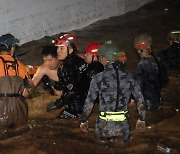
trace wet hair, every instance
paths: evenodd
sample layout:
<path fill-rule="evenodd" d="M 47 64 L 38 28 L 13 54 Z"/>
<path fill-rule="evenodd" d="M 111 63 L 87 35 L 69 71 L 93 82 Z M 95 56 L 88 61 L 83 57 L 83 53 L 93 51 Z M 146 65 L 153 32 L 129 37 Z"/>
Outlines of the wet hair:
<path fill-rule="evenodd" d="M 55 46 L 48 46 L 44 47 L 41 53 L 42 56 L 45 57 L 49 56 L 49 55 L 53 57 L 53 58 L 57 58 L 57 47 Z"/>

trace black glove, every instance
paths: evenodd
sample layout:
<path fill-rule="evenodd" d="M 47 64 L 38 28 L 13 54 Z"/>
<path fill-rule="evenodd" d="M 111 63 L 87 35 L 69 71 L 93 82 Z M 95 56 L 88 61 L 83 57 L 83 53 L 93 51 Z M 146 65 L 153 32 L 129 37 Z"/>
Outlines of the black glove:
<path fill-rule="evenodd" d="M 51 84 L 53 84 L 53 82 L 50 82 L 54 80 L 49 80 L 48 76 L 45 75 L 41 80 L 43 83 L 43 89 L 49 91 L 50 94 L 53 95 L 54 95 L 54 91 L 52 87 L 51 88 Z"/>

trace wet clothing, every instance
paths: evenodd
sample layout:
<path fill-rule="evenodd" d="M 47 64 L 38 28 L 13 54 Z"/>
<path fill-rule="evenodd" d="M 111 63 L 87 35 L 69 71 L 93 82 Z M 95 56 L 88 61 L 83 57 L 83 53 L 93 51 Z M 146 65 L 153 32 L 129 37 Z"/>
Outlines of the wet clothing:
<path fill-rule="evenodd" d="M 142 92 L 145 100 L 145 106 L 147 110 L 154 110 L 158 108 L 161 104 L 162 103 L 161 100 L 160 90 L 161 90 L 159 82 L 159 71 L 158 66 L 153 56 L 149 55 L 151 56 L 141 59 L 140 61 L 137 65 L 135 69 L 135 77 L 137 81 L 140 86 Z M 157 59 L 160 60 L 160 58 Z"/>
<path fill-rule="evenodd" d="M 94 75 L 100 72 L 104 71 L 104 67 L 103 64 L 98 61 L 93 61 L 92 63 L 88 65 L 87 72 L 88 76 L 91 82 L 91 80 L 93 75 Z"/>
<path fill-rule="evenodd" d="M 86 96 L 85 95 L 86 92 L 88 87 L 87 82 L 88 82 L 87 73 L 87 65 L 83 59 L 76 55 L 72 53 L 73 54 L 68 55 L 66 59 L 63 62 L 58 69 L 58 75 L 60 84 L 61 82 L 61 86 L 60 91 L 62 88 L 63 92 L 61 97 L 59 100 L 59 104 L 63 105 L 67 104 L 69 109 L 68 110 L 72 112 L 70 113 L 77 114 L 78 114 L 82 112 L 82 107 L 83 107 Z"/>
<path fill-rule="evenodd" d="M 161 51 L 158 55 L 164 62 L 166 65 L 169 71 L 180 71 L 180 43 L 174 43 L 171 47 L 165 50 Z"/>
<path fill-rule="evenodd" d="M 81 117 L 81 122 L 86 122 L 92 110 L 95 101 L 97 96 L 99 95 L 99 114 L 97 119 L 96 122 L 95 132 L 98 138 L 106 138 L 118 136 L 122 135 L 123 132 L 124 136 L 124 140 L 128 140 L 129 136 L 129 125 L 126 116 L 126 114 L 122 114 L 124 118 L 122 120 L 119 116 L 117 117 L 121 119 L 116 120 L 117 119 L 111 120 L 105 120 L 100 116 L 104 116 L 109 113 L 107 112 L 118 114 L 118 112 L 126 112 L 128 109 L 128 103 L 131 96 L 132 94 L 137 102 L 137 106 L 139 113 L 139 117 L 141 120 L 145 120 L 145 112 L 143 103 L 144 101 L 143 97 L 141 93 L 140 88 L 133 78 L 131 74 L 124 71 L 120 63 L 117 64 L 115 63 L 107 66 L 107 67 L 104 71 L 97 74 L 93 76 L 85 103 L 83 110 L 83 113 Z M 109 116 L 112 117 L 112 115 Z"/>
<path fill-rule="evenodd" d="M 52 87 L 54 87 L 54 89 L 58 90 L 62 88 L 60 87 L 61 85 L 59 82 L 51 79 L 46 75 L 45 74 L 41 80 L 43 83 L 43 89 L 49 91 L 50 94 L 53 95 L 54 95 L 54 91 Z"/>
<path fill-rule="evenodd" d="M 31 87 L 28 81 L 27 76 L 28 76 L 27 71 L 24 65 L 9 55 L 0 55 L 0 129 L 4 129 L 15 128 L 26 124 L 27 123 L 28 113 L 28 106 L 25 98 L 21 95 L 25 87 L 28 89 L 32 88 Z"/>
<path fill-rule="evenodd" d="M 98 61 L 93 61 L 90 65 L 89 63 L 87 70 L 88 81 L 87 85 L 88 83 L 88 87 L 90 86 L 90 82 L 91 82 L 93 76 L 103 71 L 104 71 L 104 67 L 103 64 Z M 89 88 L 88 89 L 87 87 L 86 96 L 87 96 Z M 98 102 L 98 97 L 96 100 L 97 104 Z"/>

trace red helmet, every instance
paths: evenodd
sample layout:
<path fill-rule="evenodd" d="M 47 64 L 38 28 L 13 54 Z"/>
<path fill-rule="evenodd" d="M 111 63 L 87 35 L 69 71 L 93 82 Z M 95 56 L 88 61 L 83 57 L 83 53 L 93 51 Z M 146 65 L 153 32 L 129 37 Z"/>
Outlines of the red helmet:
<path fill-rule="evenodd" d="M 77 43 L 77 39 L 73 34 L 69 33 L 62 33 L 60 34 L 59 35 L 57 41 L 55 45 L 56 46 L 67 46 L 67 48 L 70 44 L 73 48 L 73 46 L 77 48 L 76 49 L 78 48 Z"/>
<path fill-rule="evenodd" d="M 85 51 L 86 53 L 90 53 L 91 54 L 94 56 L 96 56 L 98 52 L 99 47 L 104 43 L 90 43 L 86 46 Z"/>

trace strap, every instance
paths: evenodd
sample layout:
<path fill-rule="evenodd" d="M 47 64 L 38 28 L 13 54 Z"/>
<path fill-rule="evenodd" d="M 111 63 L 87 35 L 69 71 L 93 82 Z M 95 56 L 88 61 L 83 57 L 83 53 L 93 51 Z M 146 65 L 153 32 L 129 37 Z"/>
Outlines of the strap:
<path fill-rule="evenodd" d="M 4 67 L 5 76 L 9 75 L 8 74 L 8 72 L 6 67 L 4 58 L 0 56 L 1 61 L 2 60 Z"/>
<path fill-rule="evenodd" d="M 113 65 L 114 63 L 113 68 L 115 69 L 117 80 L 117 95 L 116 104 L 115 111 L 119 110 L 118 109 L 119 99 L 120 91 L 119 87 L 120 89 L 120 83 L 119 76 L 118 67 L 119 69 L 118 64 L 117 66 L 114 62 Z"/>
<path fill-rule="evenodd" d="M 9 67 L 8 67 L 7 63 L 11 63 L 14 70 L 15 70 L 16 76 L 19 76 L 18 65 L 17 60 L 15 57 L 14 60 L 15 61 L 5 60 L 1 55 L 0 58 L 2 61 L 4 65 L 4 68 L 5 76 L 9 75 L 8 72 Z"/>
<path fill-rule="evenodd" d="M 23 95 L 19 94 L 9 94 L 3 93 L 5 94 L 0 94 L 0 97 L 19 97 Z"/>
<path fill-rule="evenodd" d="M 105 112 L 101 111 L 100 114 L 101 116 L 108 115 L 117 115 L 124 114 L 128 113 L 127 109 L 126 111 L 119 111 L 115 112 L 107 111 Z"/>

